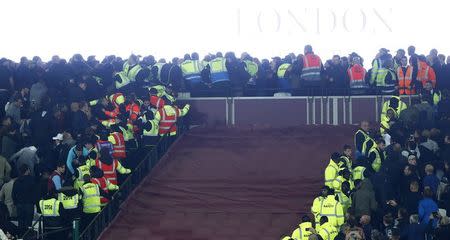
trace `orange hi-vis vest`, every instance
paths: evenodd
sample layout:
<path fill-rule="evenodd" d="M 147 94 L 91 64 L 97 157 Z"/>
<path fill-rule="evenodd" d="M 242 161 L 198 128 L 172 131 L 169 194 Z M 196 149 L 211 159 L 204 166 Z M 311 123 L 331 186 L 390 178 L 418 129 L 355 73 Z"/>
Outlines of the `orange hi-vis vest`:
<path fill-rule="evenodd" d="M 160 108 L 164 107 L 165 103 L 165 101 L 161 98 L 157 96 L 154 96 L 154 95 L 150 97 L 150 101 L 151 105 L 155 107 L 156 109 L 160 109 Z"/>
<path fill-rule="evenodd" d="M 111 133 L 111 135 L 114 139 L 115 143 L 113 145 L 113 152 L 112 157 L 121 159 L 126 158 L 126 152 L 125 141 L 122 133 L 116 132 Z"/>
<path fill-rule="evenodd" d="M 177 129 L 176 122 L 180 114 L 179 108 L 168 105 L 167 105 L 162 108 L 161 107 L 158 111 L 161 117 L 161 119 L 159 123 L 159 134 L 162 135 L 169 133 L 171 134 L 176 133 Z M 167 114 L 166 109 L 167 108 L 173 108 L 175 113 L 176 114 Z"/>
<path fill-rule="evenodd" d="M 138 104 L 134 103 L 129 103 L 131 104 L 126 105 L 125 109 L 129 114 L 129 118 L 131 121 L 135 121 L 138 117 L 140 113 L 140 106 Z"/>
<path fill-rule="evenodd" d="M 418 61 L 418 65 L 417 80 L 421 82 L 423 87 L 424 87 L 427 81 L 431 81 L 434 89 L 436 82 L 436 75 L 434 69 L 430 67 L 427 63 L 422 61 Z"/>
<path fill-rule="evenodd" d="M 358 64 L 355 64 L 347 70 L 348 75 L 350 80 L 350 88 L 366 88 L 368 87 L 365 81 L 366 70 L 362 66 Z"/>
<path fill-rule="evenodd" d="M 108 116 L 110 118 L 116 118 L 120 113 L 119 108 L 115 107 L 117 108 L 113 108 L 115 109 L 111 111 L 106 111 L 104 112 L 106 116 Z"/>
<path fill-rule="evenodd" d="M 116 169 L 118 164 L 116 159 L 113 159 L 113 161 L 111 165 L 108 165 L 102 162 L 98 159 L 96 159 L 95 162 L 96 166 L 102 170 L 104 174 L 104 178 L 110 182 L 111 183 L 116 185 L 118 184 L 117 180 L 117 176 Z"/>
<path fill-rule="evenodd" d="M 303 58 L 303 67 L 302 71 L 301 78 L 306 81 L 320 81 L 321 61 L 320 57 L 312 53 L 307 53 Z"/>
<path fill-rule="evenodd" d="M 412 66 L 408 66 L 406 69 L 406 72 L 404 72 L 402 67 L 398 67 L 397 69 L 397 73 L 399 90 L 399 94 L 402 95 L 411 95 L 416 93 L 414 88 L 412 86 L 412 78 L 413 68 Z"/>

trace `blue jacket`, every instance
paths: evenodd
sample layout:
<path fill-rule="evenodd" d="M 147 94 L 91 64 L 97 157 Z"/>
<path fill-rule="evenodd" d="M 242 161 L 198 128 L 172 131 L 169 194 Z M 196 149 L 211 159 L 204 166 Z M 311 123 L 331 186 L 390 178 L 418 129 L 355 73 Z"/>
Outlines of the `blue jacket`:
<path fill-rule="evenodd" d="M 73 160 L 77 157 L 75 151 L 76 146 L 73 146 L 69 151 L 67 158 L 66 164 L 69 171 L 73 174 L 74 174 L 74 169 L 72 165 Z M 82 156 L 87 157 L 89 153 L 88 149 L 84 147 L 83 148 Z"/>
<path fill-rule="evenodd" d="M 436 203 L 432 199 L 428 198 L 423 198 L 419 203 L 418 213 L 419 215 L 419 220 L 421 224 L 425 224 L 428 223 L 430 215 L 434 212 L 436 212 L 438 211 L 438 207 Z M 437 226 L 437 221 L 435 218 L 433 221 L 433 228 L 436 228 Z"/>

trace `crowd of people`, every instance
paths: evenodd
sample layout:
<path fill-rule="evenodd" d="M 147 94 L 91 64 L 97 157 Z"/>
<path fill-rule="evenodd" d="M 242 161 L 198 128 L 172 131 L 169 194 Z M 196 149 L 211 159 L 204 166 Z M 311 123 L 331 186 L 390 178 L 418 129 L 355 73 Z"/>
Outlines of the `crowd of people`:
<path fill-rule="evenodd" d="M 95 98 L 98 91 L 114 88 L 125 88 L 131 85 L 143 86 L 150 82 L 159 82 L 165 85 L 170 85 L 175 92 L 188 92 L 192 96 L 257 96 L 290 95 L 334 95 L 391 94 L 410 95 L 420 93 L 427 88 L 427 83 L 431 83 L 431 89 L 445 91 L 447 95 L 450 88 L 450 58 L 433 49 L 426 55 L 417 54 L 414 46 L 409 46 L 406 51 L 399 48 L 393 57 L 386 48 L 381 48 L 369 66 L 365 67 L 363 58 L 354 52 L 346 56 L 335 55 L 324 63 L 319 56 L 314 53 L 312 46 L 306 44 L 303 54 L 290 53 L 284 57 L 274 57 L 270 59 L 259 59 L 243 52 L 239 58 L 233 52 L 209 54 L 200 59 L 199 53 L 186 54 L 181 58 L 176 57 L 168 61 L 162 58 L 157 60 L 151 55 L 143 57 L 132 55 L 127 59 L 115 56 L 107 56 L 100 63 L 93 55 L 84 60 L 80 54 L 74 55 L 68 62 L 55 55 L 48 63 L 44 63 L 38 56 L 30 60 L 24 57 L 17 63 L 7 59 L 0 59 L 0 89 L 14 89 L 19 91 L 26 86 L 30 86 L 40 78 L 44 81 L 52 98 L 63 97 L 75 98 Z M 75 91 L 70 91 L 68 81 L 74 78 L 83 79 L 89 86 L 86 92 L 78 97 Z M 43 83 L 35 86 L 38 92 Z M 66 91 L 54 91 L 59 88 Z"/>
<path fill-rule="evenodd" d="M 363 121 L 354 136 L 354 146 L 344 145 L 342 152 L 333 153 L 324 172 L 324 185 L 312 204 L 311 213 L 303 216 L 299 224 L 290 235 L 282 238 L 284 240 L 342 240 L 442 240 L 449 239 L 450 233 L 450 152 L 450 111 L 445 112 L 433 106 L 433 100 L 425 96 L 415 100 L 409 108 L 399 97 L 394 95 L 383 104 L 380 123 L 374 124 L 372 130 L 368 121 Z M 439 106 L 450 107 L 450 101 L 446 99 L 441 101 Z"/>
<path fill-rule="evenodd" d="M 24 233 L 33 237 L 32 224 L 42 217 L 44 229 L 45 239 L 68 239 L 71 233 L 70 229 L 74 220 L 79 220 L 82 232 L 120 188 L 122 183 L 150 150 L 154 149 L 160 138 L 164 137 L 171 141 L 176 136 L 180 118 L 188 113 L 190 106 L 177 107 L 176 95 L 171 87 L 154 81 L 146 81 L 145 84 L 121 86 L 106 83 L 117 76 L 124 82 L 134 81 L 133 70 L 124 69 L 129 61 L 122 62 L 124 70 L 110 73 L 109 79 L 103 75 L 103 81 L 93 73 L 98 71 L 98 66 L 92 63 L 92 58 L 85 61 L 77 54 L 67 64 L 64 60 L 54 57 L 51 62 L 44 63 L 35 57 L 32 61 L 22 58 L 21 63 L 11 71 L 11 61 L 1 60 L 1 93 L 6 101 L 2 106 L 0 113 L 2 120 L 0 130 L 1 147 L 0 164 L 0 228 L 9 239 L 21 238 Z"/>
<path fill-rule="evenodd" d="M 433 49 L 428 56 L 417 55 L 413 46 L 408 48 L 409 61 L 404 50 L 400 49 L 393 57 L 386 48 L 380 49 L 367 72 L 363 65 L 363 59 L 355 52 L 346 57 L 335 56 L 324 64 L 308 44 L 304 49 L 304 54 L 260 60 L 244 52 L 239 59 L 231 52 L 204 56 L 202 61 L 197 53 L 187 54 L 182 58 L 175 58 L 170 61 L 133 55 L 126 59 L 115 56 L 107 56 L 100 63 L 93 55 L 85 59 L 77 53 L 68 61 L 55 56 L 48 62 L 43 62 L 38 56 L 30 60 L 23 56 L 18 64 L 5 58 L 0 59 L 0 116 L 2 120 L 0 130 L 1 144 L 0 167 L 0 228 L 12 238 L 19 236 L 30 228 L 36 212 L 44 216 L 45 231 L 60 229 L 76 218 L 81 218 L 83 229 L 108 201 L 121 184 L 121 175 L 129 174 L 137 164 L 136 156 L 150 150 L 161 135 L 176 136 L 176 121 L 189 112 L 189 104 L 180 109 L 175 101 L 178 94 L 189 93 L 193 96 L 216 96 L 232 94 L 236 96 L 256 96 L 318 94 L 354 94 L 421 95 L 421 101 L 406 109 L 399 99 L 387 104 L 381 117 L 380 140 L 374 134 L 369 137 L 365 122 L 356 140 L 357 157 L 352 161 L 350 147 L 344 147 L 345 156 L 334 154 L 330 163 L 334 170 L 333 178 L 326 175 L 327 181 L 321 196 L 316 199 L 315 205 L 338 196 L 345 218 L 336 219 L 322 212 L 322 207 L 313 206 L 313 218 L 304 217 L 304 222 L 311 222 L 310 232 L 316 231 L 321 237 L 326 226 L 365 229 L 361 237 L 368 239 L 371 228 L 384 231 L 389 224 L 393 237 L 399 227 L 392 227 L 397 210 L 402 213 L 402 223 L 411 226 L 404 218 L 415 213 L 408 196 L 413 195 L 417 198 L 420 190 L 427 194 L 427 202 L 448 203 L 447 190 L 439 195 L 434 185 L 445 180 L 448 173 L 448 135 L 443 142 L 448 126 L 450 107 L 448 94 L 450 79 L 450 65 L 444 63 L 444 56 Z M 402 188 L 380 189 L 381 181 L 402 182 Z M 367 199 L 359 196 L 372 196 L 373 191 L 376 197 L 371 203 L 368 211 L 363 206 Z M 432 230 L 426 227 L 426 235 L 443 228 L 434 223 Z M 410 174 L 402 177 L 396 171 L 406 165 L 404 171 Z M 361 133 L 365 141 L 372 144 L 361 149 Z M 430 181 L 434 184 L 431 195 L 427 187 Z M 415 186 L 416 192 L 409 192 L 410 182 Z M 58 239 L 62 236 L 55 234 L 47 237 Z M 380 222 L 386 215 L 385 228 Z M 441 223 L 445 217 L 436 215 Z M 18 222 L 18 226 L 11 224 L 11 220 Z M 301 237 L 305 231 L 299 227 Z M 384 156 L 384 144 L 388 145 Z M 348 159 L 344 166 L 342 159 Z M 386 198 L 390 204 L 384 205 Z"/>

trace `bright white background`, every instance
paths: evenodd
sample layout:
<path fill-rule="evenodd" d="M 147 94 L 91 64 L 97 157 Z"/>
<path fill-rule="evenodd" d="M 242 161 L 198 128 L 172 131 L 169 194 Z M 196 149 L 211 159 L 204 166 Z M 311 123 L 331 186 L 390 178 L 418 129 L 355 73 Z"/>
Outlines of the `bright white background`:
<path fill-rule="evenodd" d="M 132 53 L 168 58 L 181 57 L 187 52 L 198 51 L 201 55 L 211 52 L 232 50 L 239 54 L 245 50 L 256 57 L 266 58 L 278 55 L 283 56 L 290 52 L 301 53 L 305 44 L 312 44 L 315 51 L 325 59 L 329 58 L 334 54 L 346 55 L 354 50 L 359 53 L 367 60 L 371 60 L 381 46 L 394 50 L 414 44 L 418 53 L 427 54 L 431 48 L 437 48 L 440 53 L 450 54 L 446 10 L 449 6 L 442 1 L 436 1 L 438 5 L 430 4 L 434 1 L 424 1 L 348 0 L 339 1 L 325 0 L 306 1 L 294 0 L 246 1 L 230 0 L 164 0 L 158 1 L 124 0 L 3 0 L 0 3 L 0 57 L 6 57 L 17 60 L 22 56 L 32 57 L 37 54 L 47 61 L 54 53 L 67 58 L 77 52 L 86 57 L 93 54 L 99 59 L 106 55 L 113 54 L 125 57 Z"/>

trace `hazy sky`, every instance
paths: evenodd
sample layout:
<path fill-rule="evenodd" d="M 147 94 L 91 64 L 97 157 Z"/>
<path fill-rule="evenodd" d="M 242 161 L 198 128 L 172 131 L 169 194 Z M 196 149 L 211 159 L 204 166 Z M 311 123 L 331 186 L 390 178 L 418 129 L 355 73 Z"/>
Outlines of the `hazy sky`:
<path fill-rule="evenodd" d="M 84 56 L 95 55 L 100 59 L 105 55 L 114 54 L 125 57 L 132 53 L 147 55 L 151 54 L 169 59 L 175 56 L 182 57 L 185 52 L 197 51 L 202 55 L 209 52 L 226 51 L 234 51 L 238 54 L 245 51 L 256 57 L 265 58 L 275 56 L 284 56 L 290 52 L 301 53 L 305 44 L 311 44 L 316 52 L 325 60 L 335 54 L 346 55 L 354 50 L 370 61 L 380 47 L 385 47 L 394 52 L 399 48 L 405 48 L 412 44 L 416 46 L 418 53 L 428 54 L 430 48 L 436 48 L 445 55 L 450 54 L 450 47 L 448 29 L 443 26 L 446 21 L 446 4 L 439 3 L 437 8 L 422 1 L 348 0 L 337 1 L 329 0 L 304 1 L 296 0 L 248 1 L 239 0 L 193 0 L 189 1 L 177 0 L 150 1 L 136 0 L 13 0 L 0 2 L 0 57 L 6 57 L 17 60 L 22 56 L 32 57 L 37 54 L 47 61 L 54 53 L 67 58 L 76 53 L 80 53 Z"/>

